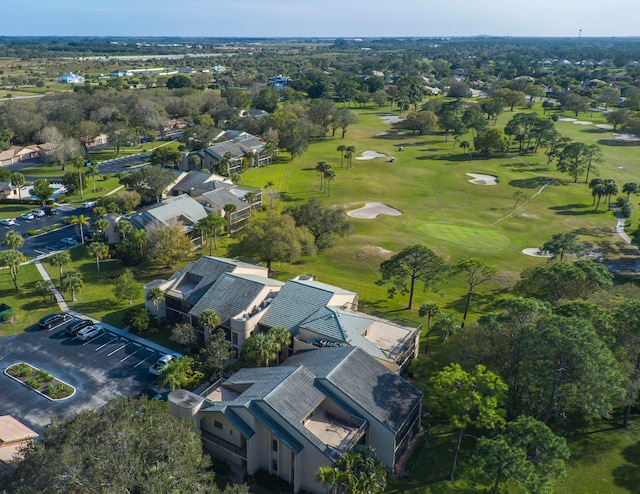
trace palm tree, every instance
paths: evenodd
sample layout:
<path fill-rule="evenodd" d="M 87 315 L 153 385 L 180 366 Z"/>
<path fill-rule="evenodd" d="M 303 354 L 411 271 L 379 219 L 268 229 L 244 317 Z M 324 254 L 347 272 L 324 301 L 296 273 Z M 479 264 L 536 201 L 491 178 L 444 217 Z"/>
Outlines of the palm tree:
<path fill-rule="evenodd" d="M 604 190 L 607 197 L 607 202 L 610 209 L 611 197 L 612 195 L 617 194 L 618 194 L 619 190 L 615 180 L 611 179 L 605 179 L 604 184 Z"/>
<path fill-rule="evenodd" d="M 341 168 L 343 167 L 343 163 L 344 153 L 346 149 L 346 147 L 344 144 L 340 144 L 342 145 L 337 146 L 337 151 L 340 152 L 341 162 L 340 166 Z"/>
<path fill-rule="evenodd" d="M 5 266 L 9 268 L 11 277 L 16 291 L 19 291 L 19 288 L 17 284 L 17 277 L 19 269 L 19 265 L 24 261 L 24 257 L 19 251 L 13 250 L 9 250 L 0 252 L 0 266 Z"/>
<path fill-rule="evenodd" d="M 466 140 L 462 140 L 459 145 L 463 150 L 463 152 L 469 152 L 469 159 L 471 162 L 470 143 L 470 142 Z"/>
<path fill-rule="evenodd" d="M 155 305 L 156 313 L 159 309 L 159 306 L 165 298 L 165 292 L 158 287 L 152 287 L 148 292 L 147 296 L 147 300 L 151 301 Z"/>
<path fill-rule="evenodd" d="M 430 337 L 431 327 L 432 318 L 438 315 L 440 311 L 439 307 L 436 303 L 432 302 L 422 304 L 419 309 L 419 316 L 423 318 L 427 316 L 427 328 L 425 348 L 425 354 L 428 353 L 428 349 Z"/>
<path fill-rule="evenodd" d="M 81 274 L 78 270 L 72 269 L 63 274 L 61 285 L 62 290 L 71 293 L 72 301 L 76 301 L 76 294 L 83 289 L 84 285 L 82 279 Z"/>
<path fill-rule="evenodd" d="M 143 229 L 139 229 L 134 232 L 132 236 L 133 241 L 139 246 L 142 260 L 144 258 L 144 248 L 148 239 L 148 233 Z"/>
<path fill-rule="evenodd" d="M 69 251 L 61 251 L 54 254 L 49 258 L 49 263 L 55 267 L 59 267 L 60 279 L 60 283 L 62 283 L 63 270 L 63 266 L 69 265 L 71 262 L 71 257 Z"/>
<path fill-rule="evenodd" d="M 84 244 L 84 226 L 90 226 L 90 219 L 82 214 L 78 216 L 72 216 L 70 222 L 72 224 L 76 224 L 76 233 L 78 229 L 81 236 L 81 243 Z"/>
<path fill-rule="evenodd" d="M 158 379 L 159 383 L 159 389 L 166 385 L 169 385 L 170 390 L 173 391 L 179 388 L 187 387 L 196 380 L 198 379 L 198 373 L 193 371 L 193 366 L 194 362 L 193 358 L 187 356 L 171 360 L 165 370 L 160 375 Z"/>
<path fill-rule="evenodd" d="M 100 260 L 108 257 L 109 253 L 109 246 L 102 242 L 94 242 L 89 245 L 87 249 L 89 254 L 96 258 L 98 278 L 101 278 L 100 269 Z"/>
<path fill-rule="evenodd" d="M 231 228 L 232 220 L 232 215 L 236 212 L 237 208 L 234 203 L 229 203 L 224 206 L 223 210 L 225 211 L 225 216 L 227 221 L 228 231 L 229 236 L 231 236 L 232 232 Z"/>
<path fill-rule="evenodd" d="M 322 160 L 317 162 L 316 169 L 320 174 L 321 182 L 321 192 L 323 189 L 323 182 L 324 174 L 327 170 L 331 168 L 328 162 Z"/>
<path fill-rule="evenodd" d="M 36 282 L 35 287 L 35 291 L 39 294 L 43 296 L 44 301 L 46 301 L 48 297 L 52 295 L 51 285 L 49 281 L 44 280 L 40 280 Z"/>
<path fill-rule="evenodd" d="M 347 167 L 348 169 L 352 167 L 352 159 L 356 151 L 356 147 L 352 145 L 350 145 L 346 147 L 346 149 L 348 160 L 348 165 Z"/>
<path fill-rule="evenodd" d="M 91 164 L 89 170 L 89 174 L 93 179 L 93 192 L 96 193 L 96 180 L 101 177 L 100 176 L 99 165 L 97 164 Z"/>
<path fill-rule="evenodd" d="M 121 220 L 116 223 L 116 224 L 115 228 L 117 232 L 122 238 L 122 239 L 126 239 L 127 235 L 131 233 L 134 229 L 133 225 L 130 221 L 126 220 Z"/>
<path fill-rule="evenodd" d="M 250 191 L 245 194 L 244 199 L 249 205 L 250 207 L 250 216 L 252 213 L 252 209 L 253 205 L 257 200 L 257 194 L 254 192 Z"/>
<path fill-rule="evenodd" d="M 316 479 L 325 485 L 328 493 L 372 494 L 385 491 L 387 471 L 383 463 L 375 458 L 375 451 L 372 447 L 360 445 L 351 451 L 347 452 L 330 467 L 323 467 L 316 473 Z"/>
<path fill-rule="evenodd" d="M 597 211 L 602 198 L 606 196 L 606 188 L 604 183 L 597 183 L 592 189 L 592 195 L 594 199 L 594 203 L 596 202 L 596 198 L 597 198 L 597 202 L 595 210 Z"/>
<path fill-rule="evenodd" d="M 316 474 L 316 481 L 324 485 L 326 490 L 326 494 L 333 494 L 336 490 L 337 476 L 338 472 L 336 468 L 330 467 L 320 467 Z"/>
<path fill-rule="evenodd" d="M 82 178 L 82 171 L 85 165 L 84 160 L 81 156 L 77 156 L 73 161 L 73 166 L 77 171 L 78 169 L 79 183 L 79 187 L 81 198 L 82 199 L 84 199 L 83 185 Z"/>
<path fill-rule="evenodd" d="M 436 320 L 436 324 L 439 329 L 441 334 L 442 340 L 444 342 L 451 336 L 460 329 L 461 329 L 459 325 L 457 325 L 453 316 L 449 314 L 440 314 Z"/>
<path fill-rule="evenodd" d="M 629 201 L 630 195 L 631 193 L 635 194 L 638 193 L 639 187 L 637 183 L 632 182 L 628 182 L 623 185 L 622 190 L 623 193 L 627 192 L 627 202 Z"/>
<path fill-rule="evenodd" d="M 282 326 L 278 326 L 270 329 L 268 334 L 273 341 L 275 346 L 277 350 L 278 360 L 280 354 L 284 349 L 289 347 L 291 343 L 292 337 L 291 333 Z"/>
<path fill-rule="evenodd" d="M 327 191 L 329 198 L 330 196 L 330 182 L 334 180 L 336 176 L 336 172 L 332 169 L 328 169 L 324 174 L 325 179 L 327 186 Z"/>
<path fill-rule="evenodd" d="M 97 220 L 94 223 L 94 228 L 102 234 L 106 234 L 106 232 L 110 225 L 110 222 L 107 220 L 102 218 Z"/>
<path fill-rule="evenodd" d="M 22 199 L 21 194 L 21 188 L 25 183 L 25 176 L 22 174 L 18 172 L 14 172 L 11 176 L 11 184 L 16 187 L 18 188 L 19 197 L 20 201 Z"/>
<path fill-rule="evenodd" d="M 203 327 L 205 332 L 205 342 L 209 339 L 212 331 L 219 326 L 221 321 L 220 317 L 216 311 L 212 309 L 205 309 L 199 314 L 198 319 L 200 323 Z"/>
<path fill-rule="evenodd" d="M 2 241 L 2 245 L 6 247 L 10 248 L 15 251 L 20 248 L 24 245 L 24 240 L 22 236 L 17 231 L 11 230 L 6 233 L 6 234 Z"/>

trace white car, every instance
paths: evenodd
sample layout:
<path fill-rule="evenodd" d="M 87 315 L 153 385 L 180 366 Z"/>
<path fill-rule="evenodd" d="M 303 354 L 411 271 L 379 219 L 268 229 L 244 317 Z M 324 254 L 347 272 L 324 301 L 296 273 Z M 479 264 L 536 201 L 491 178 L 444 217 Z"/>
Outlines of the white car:
<path fill-rule="evenodd" d="M 149 368 L 149 372 L 157 376 L 161 374 L 165 371 L 169 364 L 169 362 L 175 358 L 175 356 L 170 354 L 166 354 L 158 359 L 158 361 Z"/>
<path fill-rule="evenodd" d="M 41 209 L 35 209 L 30 212 L 36 217 L 41 217 L 45 216 L 45 211 Z"/>
<path fill-rule="evenodd" d="M 103 331 L 102 327 L 95 325 L 91 325 L 80 330 L 77 334 L 77 338 L 83 341 L 87 341 L 100 335 Z"/>
<path fill-rule="evenodd" d="M 10 218 L 8 219 L 6 219 L 0 220 L 0 224 L 4 225 L 5 226 L 13 226 L 17 224 L 15 220 Z"/>
<path fill-rule="evenodd" d="M 21 219 L 26 220 L 31 220 L 35 219 L 35 217 L 32 213 L 28 212 L 27 213 L 21 214 L 20 217 Z"/>

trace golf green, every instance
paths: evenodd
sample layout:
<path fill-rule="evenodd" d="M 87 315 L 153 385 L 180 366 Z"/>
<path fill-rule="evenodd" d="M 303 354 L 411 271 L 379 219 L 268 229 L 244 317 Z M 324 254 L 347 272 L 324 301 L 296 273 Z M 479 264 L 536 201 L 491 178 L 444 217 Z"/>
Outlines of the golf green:
<path fill-rule="evenodd" d="M 462 250 L 472 252 L 496 252 L 503 251 L 509 248 L 511 244 L 509 237 L 501 233 L 490 227 L 431 223 L 421 223 L 416 227 L 424 234 L 429 237 L 454 245 L 456 250 Z"/>

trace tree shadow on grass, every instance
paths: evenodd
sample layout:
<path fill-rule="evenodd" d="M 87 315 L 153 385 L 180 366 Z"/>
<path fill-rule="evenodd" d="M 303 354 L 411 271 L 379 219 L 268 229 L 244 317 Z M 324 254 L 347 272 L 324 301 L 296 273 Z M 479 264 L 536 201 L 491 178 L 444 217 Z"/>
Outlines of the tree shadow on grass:
<path fill-rule="evenodd" d="M 508 289 L 493 289 L 491 290 L 478 292 L 474 292 L 471 299 L 470 312 L 486 312 L 491 310 L 497 298 L 504 296 Z M 445 305 L 445 308 L 449 310 L 454 310 L 458 312 L 462 315 L 466 305 L 467 295 L 466 293 L 457 299 L 453 300 Z"/>
<path fill-rule="evenodd" d="M 640 485 L 640 442 L 637 442 L 627 447 L 622 451 L 622 455 L 627 463 L 614 469 L 612 473 L 613 478 L 616 485 L 623 487 L 629 490 L 629 492 L 637 492 Z"/>
<path fill-rule="evenodd" d="M 620 147 L 621 146 L 625 147 L 628 146 L 638 146 L 640 145 L 640 141 L 635 141 L 629 142 L 612 139 L 601 139 L 597 141 L 598 145 L 617 147 L 616 146 Z"/>
<path fill-rule="evenodd" d="M 462 162 L 471 163 L 474 161 L 476 161 L 475 158 L 470 160 L 469 158 L 469 154 L 465 152 L 466 153 L 459 153 L 441 154 L 433 157 L 430 159 L 448 161 L 458 163 Z"/>
<path fill-rule="evenodd" d="M 531 165 L 519 162 L 520 161 L 515 161 L 511 163 L 504 163 L 498 166 L 508 168 L 515 172 L 528 172 L 543 173 L 548 172 L 552 169 L 543 165 Z M 548 177 L 547 180 L 551 180 Z"/>
<path fill-rule="evenodd" d="M 553 180 L 545 176 L 538 176 L 525 179 L 521 179 L 511 180 L 509 183 L 511 186 L 519 188 L 538 189 Z M 548 186 L 557 186 L 562 184 L 562 182 L 554 179 Z"/>
<path fill-rule="evenodd" d="M 574 465 L 585 464 L 597 464 L 612 446 L 611 439 L 608 435 L 618 429 L 614 428 L 609 428 L 607 429 L 589 433 L 583 433 L 575 435 L 571 441 L 571 456 L 567 462 Z"/>

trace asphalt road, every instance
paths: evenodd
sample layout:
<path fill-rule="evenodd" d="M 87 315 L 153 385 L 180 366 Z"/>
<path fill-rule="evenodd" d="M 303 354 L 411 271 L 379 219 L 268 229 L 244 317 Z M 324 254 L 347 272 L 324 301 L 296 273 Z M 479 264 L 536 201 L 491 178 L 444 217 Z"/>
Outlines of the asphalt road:
<path fill-rule="evenodd" d="M 129 165 L 133 163 L 138 162 L 143 162 L 142 166 L 146 166 L 151 155 L 144 153 L 139 153 L 141 154 L 132 155 L 105 161 L 99 163 L 99 169 L 101 174 L 115 174 L 123 172 L 129 172 L 135 170 L 137 166 L 133 167 Z"/>
<path fill-rule="evenodd" d="M 162 355 L 157 351 L 108 331 L 88 342 L 66 337 L 64 330 L 70 322 L 49 330 L 40 330 L 36 328 L 15 336 L 1 338 L 0 346 L 0 415 L 10 414 L 22 421 L 37 432 L 41 433 L 53 414 L 66 419 L 85 408 L 96 409 L 101 407 L 111 398 L 122 396 L 132 397 L 143 392 L 153 397 L 157 391 L 156 377 L 148 372 L 149 367 Z M 44 370 L 76 388 L 76 395 L 64 400 L 51 401 L 5 375 L 4 371 L 8 366 L 23 361 Z"/>

